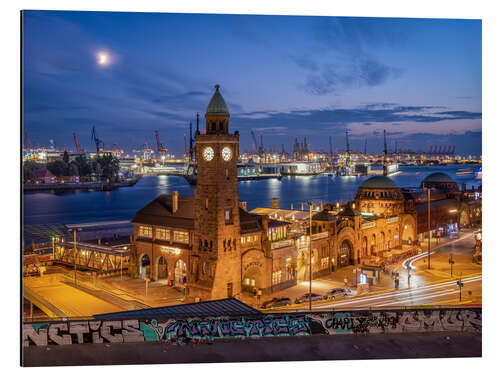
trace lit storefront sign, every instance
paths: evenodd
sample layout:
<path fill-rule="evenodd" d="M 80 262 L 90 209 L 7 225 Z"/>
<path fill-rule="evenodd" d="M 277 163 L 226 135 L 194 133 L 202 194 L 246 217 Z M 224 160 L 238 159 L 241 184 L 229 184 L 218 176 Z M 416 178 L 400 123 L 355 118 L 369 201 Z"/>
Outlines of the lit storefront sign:
<path fill-rule="evenodd" d="M 181 249 L 167 246 L 163 246 L 162 245 L 161 250 L 175 255 L 179 255 L 181 253 Z"/>

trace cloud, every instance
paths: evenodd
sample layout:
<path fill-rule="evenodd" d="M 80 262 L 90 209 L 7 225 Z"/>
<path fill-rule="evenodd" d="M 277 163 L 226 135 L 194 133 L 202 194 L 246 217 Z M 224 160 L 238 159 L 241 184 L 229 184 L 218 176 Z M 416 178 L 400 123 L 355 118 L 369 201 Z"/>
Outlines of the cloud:
<path fill-rule="evenodd" d="M 271 126 L 285 126 L 291 131 L 307 129 L 313 126 L 315 130 L 322 130 L 346 128 L 350 124 L 360 123 L 366 126 L 370 126 L 377 123 L 398 124 L 405 122 L 427 123 L 438 122 L 446 120 L 460 120 L 481 119 L 483 115 L 479 112 L 457 111 L 446 111 L 434 112 L 433 110 L 443 107 L 427 106 L 400 106 L 391 104 L 384 107 L 378 104 L 376 108 L 370 105 L 366 105 L 358 108 L 342 108 L 307 110 L 294 110 L 287 112 L 268 112 L 262 111 L 246 113 L 235 115 L 235 122 L 252 127 L 261 126 L 267 124 Z"/>
<path fill-rule="evenodd" d="M 317 95 L 324 95 L 337 92 L 347 88 L 352 88 L 371 87 L 380 85 L 392 78 L 396 78 L 401 74 L 401 70 L 390 67 L 367 56 L 360 56 L 350 61 L 350 65 L 325 64 L 318 73 L 309 75 L 304 85 L 305 90 L 310 93 Z"/>
<path fill-rule="evenodd" d="M 403 27 L 400 23 L 389 20 L 362 18 L 326 17 L 318 20 L 313 27 L 313 34 L 316 46 L 305 53 L 298 53 L 290 58 L 295 64 L 306 72 L 306 78 L 300 87 L 310 94 L 317 95 L 325 95 L 339 92 L 346 89 L 378 86 L 401 76 L 403 69 L 391 66 L 379 60 L 371 50 L 375 51 L 385 47 L 400 48 L 406 43 L 408 36 L 411 32 L 411 27 L 407 26 Z"/>

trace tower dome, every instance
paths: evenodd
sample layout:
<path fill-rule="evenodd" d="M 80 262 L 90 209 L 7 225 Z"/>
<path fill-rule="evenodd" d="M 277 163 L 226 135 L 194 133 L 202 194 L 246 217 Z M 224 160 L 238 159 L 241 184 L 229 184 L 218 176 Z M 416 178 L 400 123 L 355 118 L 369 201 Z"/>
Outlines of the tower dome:
<path fill-rule="evenodd" d="M 448 175 L 442 172 L 434 172 L 436 173 L 432 173 L 425 178 L 423 182 L 434 183 L 452 183 L 454 182 L 452 178 Z"/>
<path fill-rule="evenodd" d="M 218 84 L 214 86 L 216 90 L 211 99 L 208 105 L 206 112 L 207 115 L 225 115 L 229 116 L 229 112 L 226 103 L 219 90 L 220 86 Z"/>
<path fill-rule="evenodd" d="M 367 189 L 398 189 L 399 187 L 393 180 L 388 177 L 384 176 L 375 176 L 366 180 L 361 184 L 360 188 Z"/>

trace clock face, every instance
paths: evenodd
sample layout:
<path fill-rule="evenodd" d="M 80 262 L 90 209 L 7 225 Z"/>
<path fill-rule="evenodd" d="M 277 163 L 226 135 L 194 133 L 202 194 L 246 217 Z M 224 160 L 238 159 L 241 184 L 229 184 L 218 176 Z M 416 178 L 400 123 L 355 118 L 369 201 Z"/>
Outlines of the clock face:
<path fill-rule="evenodd" d="M 212 147 L 206 147 L 203 151 L 203 156 L 206 161 L 211 161 L 213 159 L 214 155 L 214 151 Z"/>
<path fill-rule="evenodd" d="M 228 147 L 224 147 L 222 150 L 222 157 L 224 161 L 228 161 L 230 160 L 232 156 L 232 152 L 230 148 Z"/>

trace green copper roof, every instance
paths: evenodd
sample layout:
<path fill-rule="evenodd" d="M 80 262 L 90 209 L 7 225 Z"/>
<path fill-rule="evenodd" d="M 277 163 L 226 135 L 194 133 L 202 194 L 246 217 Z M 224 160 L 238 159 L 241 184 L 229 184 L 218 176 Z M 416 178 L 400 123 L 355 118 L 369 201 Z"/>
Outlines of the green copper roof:
<path fill-rule="evenodd" d="M 206 112 L 206 114 L 211 114 L 218 115 L 222 114 L 229 115 L 229 112 L 226 104 L 222 96 L 219 91 L 220 86 L 219 85 L 215 85 L 216 90 L 211 99 L 208 105 Z"/>
<path fill-rule="evenodd" d="M 375 176 L 366 180 L 361 184 L 360 188 L 369 189 L 392 189 L 399 188 L 397 184 L 391 179 L 389 177 L 383 176 Z"/>

